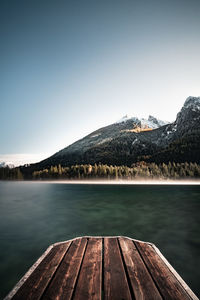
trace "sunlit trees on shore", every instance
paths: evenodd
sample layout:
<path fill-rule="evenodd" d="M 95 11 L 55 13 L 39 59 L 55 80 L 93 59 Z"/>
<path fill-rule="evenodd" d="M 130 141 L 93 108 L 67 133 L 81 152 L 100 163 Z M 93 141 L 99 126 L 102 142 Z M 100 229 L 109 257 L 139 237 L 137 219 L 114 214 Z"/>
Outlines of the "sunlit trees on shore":
<path fill-rule="evenodd" d="M 127 179 L 127 180 L 144 178 L 149 179 L 173 179 L 196 178 L 200 178 L 200 165 L 193 163 L 174 163 L 169 162 L 168 164 L 163 163 L 158 165 L 154 163 L 139 162 L 134 164 L 130 167 L 124 166 L 109 166 L 105 164 L 83 165 L 76 165 L 69 167 L 63 167 L 60 165 L 56 166 L 52 166 L 48 169 L 34 171 L 32 175 L 33 179 L 103 179 Z"/>
<path fill-rule="evenodd" d="M 111 180 L 116 179 L 124 179 L 128 180 L 139 179 L 190 179 L 200 178 L 200 166 L 196 163 L 173 163 L 169 162 L 168 164 L 163 163 L 159 164 L 142 162 L 133 163 L 131 167 L 125 166 L 117 166 L 102 164 L 101 163 L 92 165 L 91 164 L 79 165 L 75 165 L 68 167 L 63 167 L 59 164 L 51 167 L 40 170 L 35 170 L 27 177 L 26 173 L 23 173 L 23 169 L 20 169 L 20 167 L 11 169 L 7 167 L 5 168 L 0 168 L 0 180 L 16 180 L 31 179 L 35 180 L 50 179 L 54 180 L 59 179 L 74 179 L 78 180 L 85 179 L 106 179 Z"/>

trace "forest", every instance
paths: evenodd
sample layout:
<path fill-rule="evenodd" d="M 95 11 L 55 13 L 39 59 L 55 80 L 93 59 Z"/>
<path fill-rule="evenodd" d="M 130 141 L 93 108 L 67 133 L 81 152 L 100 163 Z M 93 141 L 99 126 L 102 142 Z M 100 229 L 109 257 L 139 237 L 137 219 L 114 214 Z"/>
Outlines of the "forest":
<path fill-rule="evenodd" d="M 102 164 L 101 163 L 92 165 L 90 164 L 75 165 L 68 167 L 64 167 L 59 164 L 51 167 L 40 170 L 34 171 L 29 176 L 24 172 L 24 168 L 19 167 L 11 169 L 7 167 L 5 168 L 0 168 L 0 180 L 24 180 L 28 179 L 35 180 L 46 180 L 53 179 L 51 180 L 64 179 L 74 179 L 78 180 L 85 179 L 124 179 L 128 180 L 141 179 L 194 179 L 200 178 L 200 165 L 196 163 L 187 162 L 181 163 L 170 162 L 166 164 L 164 163 L 159 164 L 153 163 L 149 163 L 143 161 L 135 163 L 130 167 L 126 166 L 117 166 Z"/>

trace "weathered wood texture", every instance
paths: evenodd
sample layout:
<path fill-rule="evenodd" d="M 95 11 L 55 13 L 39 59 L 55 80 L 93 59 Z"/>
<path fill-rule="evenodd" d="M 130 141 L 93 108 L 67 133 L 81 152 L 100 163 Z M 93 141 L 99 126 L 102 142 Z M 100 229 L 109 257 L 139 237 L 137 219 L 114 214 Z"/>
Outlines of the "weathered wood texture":
<path fill-rule="evenodd" d="M 5 299 L 22 300 L 32 299 L 37 300 L 41 299 L 62 300 L 66 300 L 70 299 L 77 300 L 110 300 L 128 300 L 132 299 L 137 300 L 160 300 L 164 299 L 169 300 L 196 300 L 198 299 L 186 284 L 169 264 L 159 251 L 154 245 L 134 240 L 124 237 L 83 237 L 69 241 L 52 245 L 43 256 L 30 270 Z"/>

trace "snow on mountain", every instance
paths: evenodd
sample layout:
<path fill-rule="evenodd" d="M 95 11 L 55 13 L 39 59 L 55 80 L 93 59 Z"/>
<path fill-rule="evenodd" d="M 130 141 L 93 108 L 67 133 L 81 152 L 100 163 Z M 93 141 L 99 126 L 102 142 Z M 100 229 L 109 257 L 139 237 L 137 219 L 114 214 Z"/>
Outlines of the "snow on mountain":
<path fill-rule="evenodd" d="M 141 125 L 142 127 L 146 127 L 154 129 L 158 128 L 165 125 L 169 124 L 169 122 L 160 120 L 150 115 L 148 118 L 149 119 L 146 119 L 142 118 L 141 121 Z"/>
<path fill-rule="evenodd" d="M 122 122 L 132 121 L 138 123 L 141 121 L 136 117 L 134 117 L 127 115 L 123 116 L 122 118 L 115 122 L 115 124 L 124 123 Z"/>
<path fill-rule="evenodd" d="M 114 124 L 124 123 L 122 122 L 132 121 L 136 123 L 142 127 L 140 128 L 147 128 L 156 129 L 162 126 L 169 124 L 169 122 L 160 120 L 150 115 L 149 115 L 148 119 L 143 118 L 139 119 L 137 117 L 133 117 L 126 115 L 123 117 Z"/>

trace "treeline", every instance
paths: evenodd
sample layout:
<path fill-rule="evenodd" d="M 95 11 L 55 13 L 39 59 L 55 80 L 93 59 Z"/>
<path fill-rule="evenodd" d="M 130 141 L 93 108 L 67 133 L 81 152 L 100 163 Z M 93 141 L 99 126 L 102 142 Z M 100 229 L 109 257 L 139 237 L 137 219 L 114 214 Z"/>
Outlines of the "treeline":
<path fill-rule="evenodd" d="M 88 164 L 82 165 L 76 165 L 69 167 L 63 167 L 59 164 L 58 166 L 52 166 L 43 170 L 35 171 L 31 174 L 33 179 L 102 179 L 134 179 L 140 178 L 151 179 L 173 179 L 196 178 L 200 178 L 200 166 L 196 163 L 172 163 L 170 162 L 167 164 L 164 163 L 160 164 L 140 162 L 134 164 L 130 167 L 124 166 L 115 166 L 103 164 L 96 164 L 92 165 Z"/>
<path fill-rule="evenodd" d="M 4 167 L 0 168 L 0 180 L 23 180 L 24 178 L 24 177 L 19 167 L 15 168 Z"/>
<path fill-rule="evenodd" d="M 27 177 L 25 173 L 23 175 L 23 168 L 18 167 L 11 169 L 7 167 L 5 168 L 0 168 L 0 180 L 16 180 L 31 179 L 35 180 L 46 179 L 79 179 L 77 180 L 86 179 L 127 179 L 127 180 L 144 178 L 145 179 L 189 179 L 200 178 L 200 165 L 196 163 L 174 163 L 169 162 L 168 164 L 163 163 L 159 164 L 153 163 L 147 163 L 143 161 L 142 162 L 134 163 L 131 167 L 125 166 L 115 166 L 103 164 L 94 164 L 76 165 L 68 167 L 62 167 L 60 164 L 55 166 L 41 170 L 33 171 L 32 176 Z"/>

